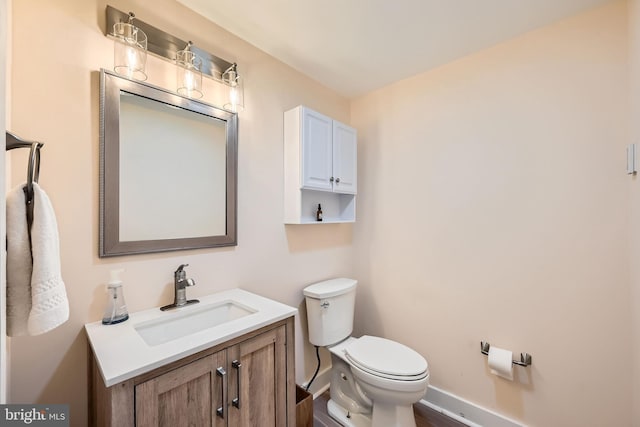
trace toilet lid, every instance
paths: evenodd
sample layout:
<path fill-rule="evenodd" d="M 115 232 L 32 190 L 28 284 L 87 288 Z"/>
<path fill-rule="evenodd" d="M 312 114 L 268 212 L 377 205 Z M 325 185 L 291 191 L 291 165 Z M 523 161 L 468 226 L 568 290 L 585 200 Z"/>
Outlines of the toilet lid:
<path fill-rule="evenodd" d="M 408 347 L 394 341 L 378 337 L 368 336 L 363 336 L 345 348 L 346 356 L 355 364 L 381 376 L 408 377 L 424 376 L 428 368 L 427 362 L 420 354 Z"/>

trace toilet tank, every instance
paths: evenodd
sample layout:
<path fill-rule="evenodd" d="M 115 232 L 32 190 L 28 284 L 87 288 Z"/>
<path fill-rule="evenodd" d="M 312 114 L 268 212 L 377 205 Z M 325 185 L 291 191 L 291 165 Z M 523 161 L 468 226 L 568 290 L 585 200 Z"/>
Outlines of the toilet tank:
<path fill-rule="evenodd" d="M 340 342 L 351 335 L 353 328 L 353 324 L 355 300 L 356 279 L 338 278 L 317 283 L 307 286 L 303 291 L 306 301 L 309 341 L 315 346 L 327 346 Z"/>

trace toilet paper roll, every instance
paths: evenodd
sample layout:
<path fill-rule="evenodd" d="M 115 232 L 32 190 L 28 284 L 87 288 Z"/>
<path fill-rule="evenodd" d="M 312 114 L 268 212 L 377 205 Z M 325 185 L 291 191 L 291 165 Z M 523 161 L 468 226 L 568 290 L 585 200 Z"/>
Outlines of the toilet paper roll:
<path fill-rule="evenodd" d="M 507 350 L 491 346 L 489 350 L 488 359 L 488 364 L 492 374 L 496 375 L 511 381 L 513 380 L 513 375 L 512 352 Z"/>

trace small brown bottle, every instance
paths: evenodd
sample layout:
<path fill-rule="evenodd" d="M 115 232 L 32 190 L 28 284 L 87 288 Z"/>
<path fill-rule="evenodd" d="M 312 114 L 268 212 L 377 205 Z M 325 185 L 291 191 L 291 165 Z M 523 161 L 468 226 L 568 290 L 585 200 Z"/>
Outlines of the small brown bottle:
<path fill-rule="evenodd" d="M 319 221 L 323 221 L 323 215 L 322 211 L 321 204 L 318 204 L 318 206 L 316 214 L 316 220 Z"/>

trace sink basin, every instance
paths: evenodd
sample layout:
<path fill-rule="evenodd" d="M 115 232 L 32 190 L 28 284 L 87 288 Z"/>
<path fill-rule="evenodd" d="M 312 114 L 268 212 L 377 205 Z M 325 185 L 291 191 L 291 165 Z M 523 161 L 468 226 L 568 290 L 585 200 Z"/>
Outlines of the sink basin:
<path fill-rule="evenodd" d="M 197 306 L 189 306 L 169 312 L 164 316 L 134 325 L 135 330 L 149 346 L 155 346 L 229 322 L 252 314 L 259 311 L 232 300 Z"/>

